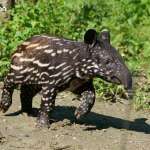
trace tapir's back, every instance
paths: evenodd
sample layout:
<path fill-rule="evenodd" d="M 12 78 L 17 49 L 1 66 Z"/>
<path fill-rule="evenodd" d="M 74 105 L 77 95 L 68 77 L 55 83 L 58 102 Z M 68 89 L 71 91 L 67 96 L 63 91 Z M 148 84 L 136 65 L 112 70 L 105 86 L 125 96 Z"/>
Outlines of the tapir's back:
<path fill-rule="evenodd" d="M 84 47 L 83 43 L 74 41 L 68 40 L 61 38 L 52 37 L 44 35 L 38 35 L 29 39 L 24 42 L 19 46 L 18 47 L 16 51 L 12 56 L 11 67 L 11 71 L 15 73 L 17 75 L 13 77 L 16 82 L 18 82 L 22 80 L 26 82 L 29 80 L 34 81 L 34 83 L 38 81 L 39 82 L 43 76 L 43 73 L 49 75 L 58 74 L 59 72 L 59 76 L 62 69 L 63 68 L 72 69 L 74 65 L 78 61 L 81 56 L 80 55 L 80 50 L 83 46 Z"/>
<path fill-rule="evenodd" d="M 79 42 L 69 40 L 61 38 L 52 37 L 44 35 L 38 35 L 29 39 L 24 42 L 19 46 L 18 47 L 17 51 L 15 52 L 13 56 L 21 56 L 29 58 L 35 58 L 42 59 L 42 56 L 44 56 L 46 60 L 46 56 L 49 56 L 49 58 L 57 57 L 57 56 L 61 55 L 61 58 L 63 58 L 63 56 L 70 56 L 68 57 L 74 56 L 74 54 L 78 52 L 81 47 L 81 43 Z M 18 54 L 19 52 L 20 54 L 20 55 Z"/>

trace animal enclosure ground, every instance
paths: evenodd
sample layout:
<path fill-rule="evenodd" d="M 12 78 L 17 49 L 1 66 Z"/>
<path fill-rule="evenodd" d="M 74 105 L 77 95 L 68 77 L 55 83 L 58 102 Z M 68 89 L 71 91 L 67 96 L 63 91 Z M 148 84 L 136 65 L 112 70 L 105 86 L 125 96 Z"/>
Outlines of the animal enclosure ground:
<path fill-rule="evenodd" d="M 97 99 L 92 111 L 88 116 L 83 118 L 76 123 L 72 123 L 75 122 L 73 112 L 74 114 L 75 107 L 79 105 L 79 101 L 72 101 L 73 95 L 70 93 L 60 93 L 57 98 L 56 103 L 56 107 L 53 113 L 52 117 L 55 122 L 51 124 L 50 129 L 41 129 L 35 128 L 36 117 L 29 117 L 25 114 L 19 114 L 20 104 L 19 91 L 15 90 L 13 97 L 13 103 L 12 105 L 6 114 L 0 114 L 0 150 L 65 150 L 130 150 L 134 149 L 139 150 L 149 150 L 150 144 L 150 112 L 139 111 L 137 112 L 132 109 L 130 110 L 128 105 L 117 102 L 118 103 L 102 102 Z M 34 99 L 34 107 L 39 107 L 40 103 L 40 95 L 37 95 Z"/>

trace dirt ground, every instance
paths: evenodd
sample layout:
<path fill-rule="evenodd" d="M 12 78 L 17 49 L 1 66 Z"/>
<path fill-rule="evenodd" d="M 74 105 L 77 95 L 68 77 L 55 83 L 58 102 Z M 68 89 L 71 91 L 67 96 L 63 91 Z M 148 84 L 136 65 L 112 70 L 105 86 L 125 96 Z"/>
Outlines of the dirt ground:
<path fill-rule="evenodd" d="M 73 96 L 70 92 L 64 93 L 60 93 L 57 97 L 56 103 L 56 107 L 52 115 L 52 117 L 55 121 L 49 129 L 40 129 L 35 127 L 36 117 L 30 117 L 25 114 L 19 114 L 20 104 L 19 91 L 15 90 L 13 97 L 13 103 L 9 110 L 6 114 L 0 114 L 0 150 L 135 150 L 150 150 L 150 112 L 139 111 L 137 112 L 131 108 L 126 104 L 119 103 L 101 102 L 98 98 L 96 101 L 91 113 L 86 116 L 75 123 L 74 113 L 75 107 L 79 105 L 79 101 L 72 101 Z M 40 95 L 37 95 L 34 99 L 34 107 L 38 108 L 40 104 Z"/>

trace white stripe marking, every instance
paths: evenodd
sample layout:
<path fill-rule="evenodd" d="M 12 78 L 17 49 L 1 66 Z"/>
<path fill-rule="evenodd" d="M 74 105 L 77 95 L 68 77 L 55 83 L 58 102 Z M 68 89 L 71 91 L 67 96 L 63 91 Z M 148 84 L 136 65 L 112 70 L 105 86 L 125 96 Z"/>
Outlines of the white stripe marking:
<path fill-rule="evenodd" d="M 42 45 L 44 46 L 39 46 L 35 48 L 37 50 L 44 49 L 49 47 L 49 45 Z"/>
<path fill-rule="evenodd" d="M 28 41 L 24 42 L 23 41 L 22 45 L 29 45 L 31 43 Z"/>
<path fill-rule="evenodd" d="M 63 77 L 64 76 L 69 73 L 73 71 L 73 69 L 71 69 L 63 73 Z"/>
<path fill-rule="evenodd" d="M 24 67 L 22 66 L 16 66 L 11 64 L 11 68 L 15 70 L 20 70 Z"/>
<path fill-rule="evenodd" d="M 72 66 L 68 66 L 64 68 L 63 67 L 63 71 L 64 71 L 71 67 Z"/>
<path fill-rule="evenodd" d="M 70 77 L 71 75 L 70 74 L 63 77 L 64 80 Z"/>
<path fill-rule="evenodd" d="M 23 76 L 16 76 L 16 79 L 23 78 Z"/>
<path fill-rule="evenodd" d="M 67 64 L 65 62 L 61 64 L 56 67 L 56 69 L 57 69 Z"/>
<path fill-rule="evenodd" d="M 43 75 L 49 76 L 50 75 L 46 72 L 42 72 L 40 75 L 40 79 Z"/>
<path fill-rule="evenodd" d="M 46 67 L 50 65 L 49 63 L 45 64 L 40 62 L 41 61 L 37 60 L 32 63 L 36 64 L 41 67 Z"/>
<path fill-rule="evenodd" d="M 57 42 L 55 43 L 61 46 L 65 44 L 59 43 L 61 42 Z"/>
<path fill-rule="evenodd" d="M 60 41 L 60 39 L 56 38 L 51 39 L 54 41 Z"/>
<path fill-rule="evenodd" d="M 59 79 L 55 82 L 55 86 L 56 85 L 63 79 Z"/>
<path fill-rule="evenodd" d="M 23 62 L 31 62 L 35 60 L 35 58 L 20 58 L 20 61 Z"/>
<path fill-rule="evenodd" d="M 16 57 L 20 57 L 23 56 L 23 52 L 19 53 L 16 53 L 12 55 L 12 58 Z"/>
<path fill-rule="evenodd" d="M 78 53 L 72 58 L 75 59 L 77 58 L 79 54 Z"/>
<path fill-rule="evenodd" d="M 50 76 L 51 77 L 57 77 L 63 73 L 59 72 L 58 73 Z"/>
<path fill-rule="evenodd" d="M 55 68 L 54 66 L 51 66 L 47 69 L 50 70 L 51 70 Z"/>

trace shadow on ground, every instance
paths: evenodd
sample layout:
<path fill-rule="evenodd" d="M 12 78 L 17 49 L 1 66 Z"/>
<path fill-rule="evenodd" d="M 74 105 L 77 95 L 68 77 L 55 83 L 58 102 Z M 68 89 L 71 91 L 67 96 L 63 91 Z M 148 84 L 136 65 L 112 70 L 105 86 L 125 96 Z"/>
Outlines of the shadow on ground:
<path fill-rule="evenodd" d="M 53 112 L 51 117 L 57 122 L 58 121 L 62 121 L 65 119 L 69 119 L 72 123 L 83 124 L 86 126 L 88 126 L 83 130 L 97 130 L 106 129 L 112 127 L 118 129 L 124 129 L 138 132 L 142 132 L 146 134 L 150 134 L 150 125 L 146 123 L 147 118 L 139 118 L 132 121 L 127 120 L 115 117 L 104 115 L 92 112 L 91 112 L 86 116 L 85 116 L 78 120 L 75 119 L 74 115 L 75 107 L 67 106 L 56 106 L 54 111 Z M 4 116 L 15 116 L 20 114 L 21 112 L 22 111 L 18 111 L 16 112 L 7 114 Z M 36 116 L 34 113 L 34 117 L 38 116 L 37 115 L 38 109 L 34 108 L 34 112 L 36 112 Z"/>

